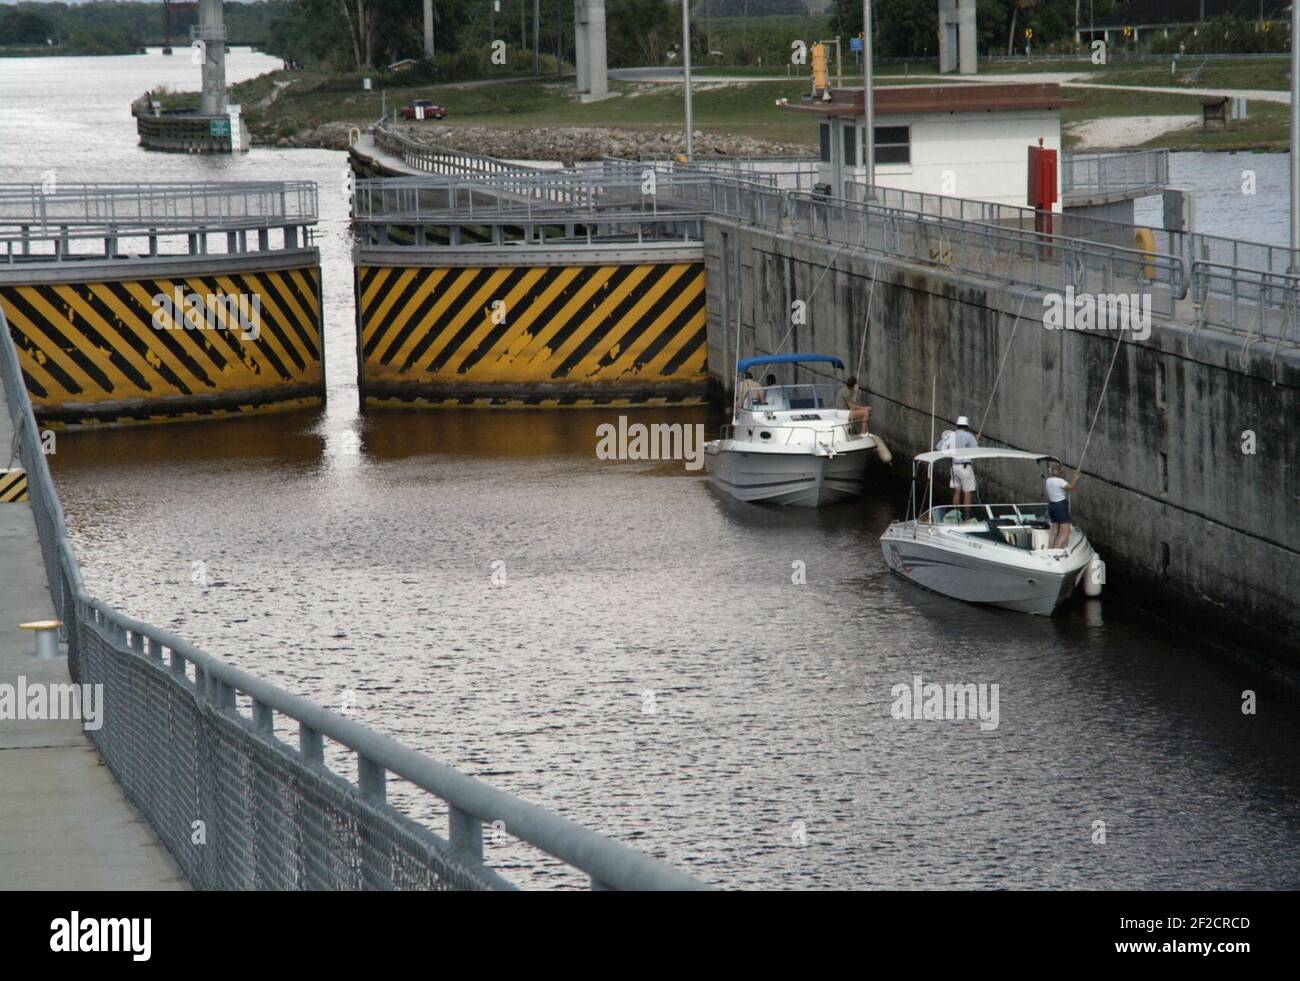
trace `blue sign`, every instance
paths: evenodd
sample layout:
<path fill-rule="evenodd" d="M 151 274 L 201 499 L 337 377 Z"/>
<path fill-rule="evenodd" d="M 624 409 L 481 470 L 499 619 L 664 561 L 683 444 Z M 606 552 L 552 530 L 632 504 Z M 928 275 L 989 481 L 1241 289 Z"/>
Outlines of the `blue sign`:
<path fill-rule="evenodd" d="M 850 49 L 854 52 L 861 52 L 863 49 L 863 40 L 860 36 L 850 37 Z"/>

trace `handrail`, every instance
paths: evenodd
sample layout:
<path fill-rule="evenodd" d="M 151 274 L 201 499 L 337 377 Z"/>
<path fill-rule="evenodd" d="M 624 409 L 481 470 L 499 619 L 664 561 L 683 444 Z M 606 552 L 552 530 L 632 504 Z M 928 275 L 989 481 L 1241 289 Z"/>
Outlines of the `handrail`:
<path fill-rule="evenodd" d="M 506 888 L 510 885 L 482 864 L 482 823 L 504 822 L 505 833 L 536 847 L 590 876 L 593 888 L 694 890 L 705 887 L 692 877 L 639 852 L 459 772 L 370 729 L 219 660 L 169 632 L 124 615 L 92 596 L 86 589 L 66 531 L 65 517 L 42 450 L 34 412 L 4 313 L 0 309 L 0 375 L 28 482 L 51 593 L 68 632 L 71 659 L 78 630 L 90 629 L 112 642 L 120 658 L 136 657 L 186 689 L 211 709 L 256 730 L 254 735 L 265 746 L 288 752 L 302 767 L 323 767 L 323 739 L 328 739 L 358 753 L 359 784 L 352 788 L 365 807 L 386 808 L 386 775 L 392 773 L 448 803 L 450 810 L 450 845 L 458 859 L 476 866 L 480 878 Z M 273 735 L 275 713 L 298 722 L 301 735 L 297 753 Z M 252 722 L 235 710 L 237 692 L 253 699 Z M 420 824 L 432 847 L 440 844 L 438 838 Z M 184 674 L 187 663 L 196 669 L 193 683 Z M 163 652 L 170 652 L 170 670 L 164 667 Z M 145 816 L 152 822 L 157 818 L 144 807 Z"/>

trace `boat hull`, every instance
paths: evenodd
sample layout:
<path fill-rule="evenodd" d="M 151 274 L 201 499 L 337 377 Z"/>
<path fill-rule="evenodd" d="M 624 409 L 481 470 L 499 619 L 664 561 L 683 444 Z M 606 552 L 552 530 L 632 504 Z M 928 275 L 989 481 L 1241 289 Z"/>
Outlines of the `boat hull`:
<path fill-rule="evenodd" d="M 856 497 L 862 493 L 867 466 L 875 449 L 868 447 L 834 454 L 753 452 L 724 448 L 706 449 L 705 464 L 709 481 L 720 490 L 743 502 L 810 507 L 823 506 Z"/>
<path fill-rule="evenodd" d="M 1051 615 L 1075 593 L 1086 572 L 1094 553 L 1085 540 L 1068 558 L 1053 563 L 1060 568 L 1047 568 L 1047 561 L 1030 566 L 993 560 L 897 533 L 892 528 L 881 537 L 882 552 L 886 563 L 893 571 L 913 583 L 958 600 L 995 606 L 1036 615 Z"/>

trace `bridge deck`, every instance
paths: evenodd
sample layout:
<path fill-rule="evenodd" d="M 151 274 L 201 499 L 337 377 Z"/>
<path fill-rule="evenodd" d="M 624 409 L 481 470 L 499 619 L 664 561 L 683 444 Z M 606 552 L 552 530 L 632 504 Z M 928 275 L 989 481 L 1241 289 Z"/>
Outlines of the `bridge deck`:
<path fill-rule="evenodd" d="M 56 890 L 170 890 L 190 887 L 168 853 L 123 794 L 76 721 L 37 721 L 0 718 L 0 829 L 0 889 Z M 47 586 L 35 524 L 29 503 L 0 503 L 0 685 L 18 686 L 22 676 L 28 685 L 70 684 L 67 660 L 37 660 L 32 635 L 18 630 L 19 623 L 54 617 L 54 608 Z M 7 467 L 13 435 L 11 422 L 0 398 L 0 455 Z"/>

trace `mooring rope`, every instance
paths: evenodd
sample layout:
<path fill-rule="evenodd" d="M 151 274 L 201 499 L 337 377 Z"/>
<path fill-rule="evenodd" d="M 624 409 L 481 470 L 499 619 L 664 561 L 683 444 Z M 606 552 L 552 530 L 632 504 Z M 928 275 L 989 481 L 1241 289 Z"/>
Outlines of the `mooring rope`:
<path fill-rule="evenodd" d="M 1077 480 L 1082 470 L 1082 466 L 1101 410 L 1111 377 L 1123 339 L 1122 328 L 1117 335 L 1117 341 L 1098 402 L 1075 473 L 1075 479 Z"/>
<path fill-rule="evenodd" d="M 868 302 L 865 314 L 859 356 L 856 366 L 855 377 L 861 374 L 862 365 L 869 326 L 875 286 L 878 280 L 880 258 L 877 257 L 872 274 L 872 281 L 869 293 Z"/>
<path fill-rule="evenodd" d="M 1023 310 L 1024 304 L 1028 294 L 1022 294 L 1022 299 L 1016 315 L 1011 336 L 1008 341 L 989 398 L 982 415 L 976 437 L 977 442 L 982 435 L 986 420 L 999 385 L 1005 364 L 1013 345 L 1014 339 Z"/>

